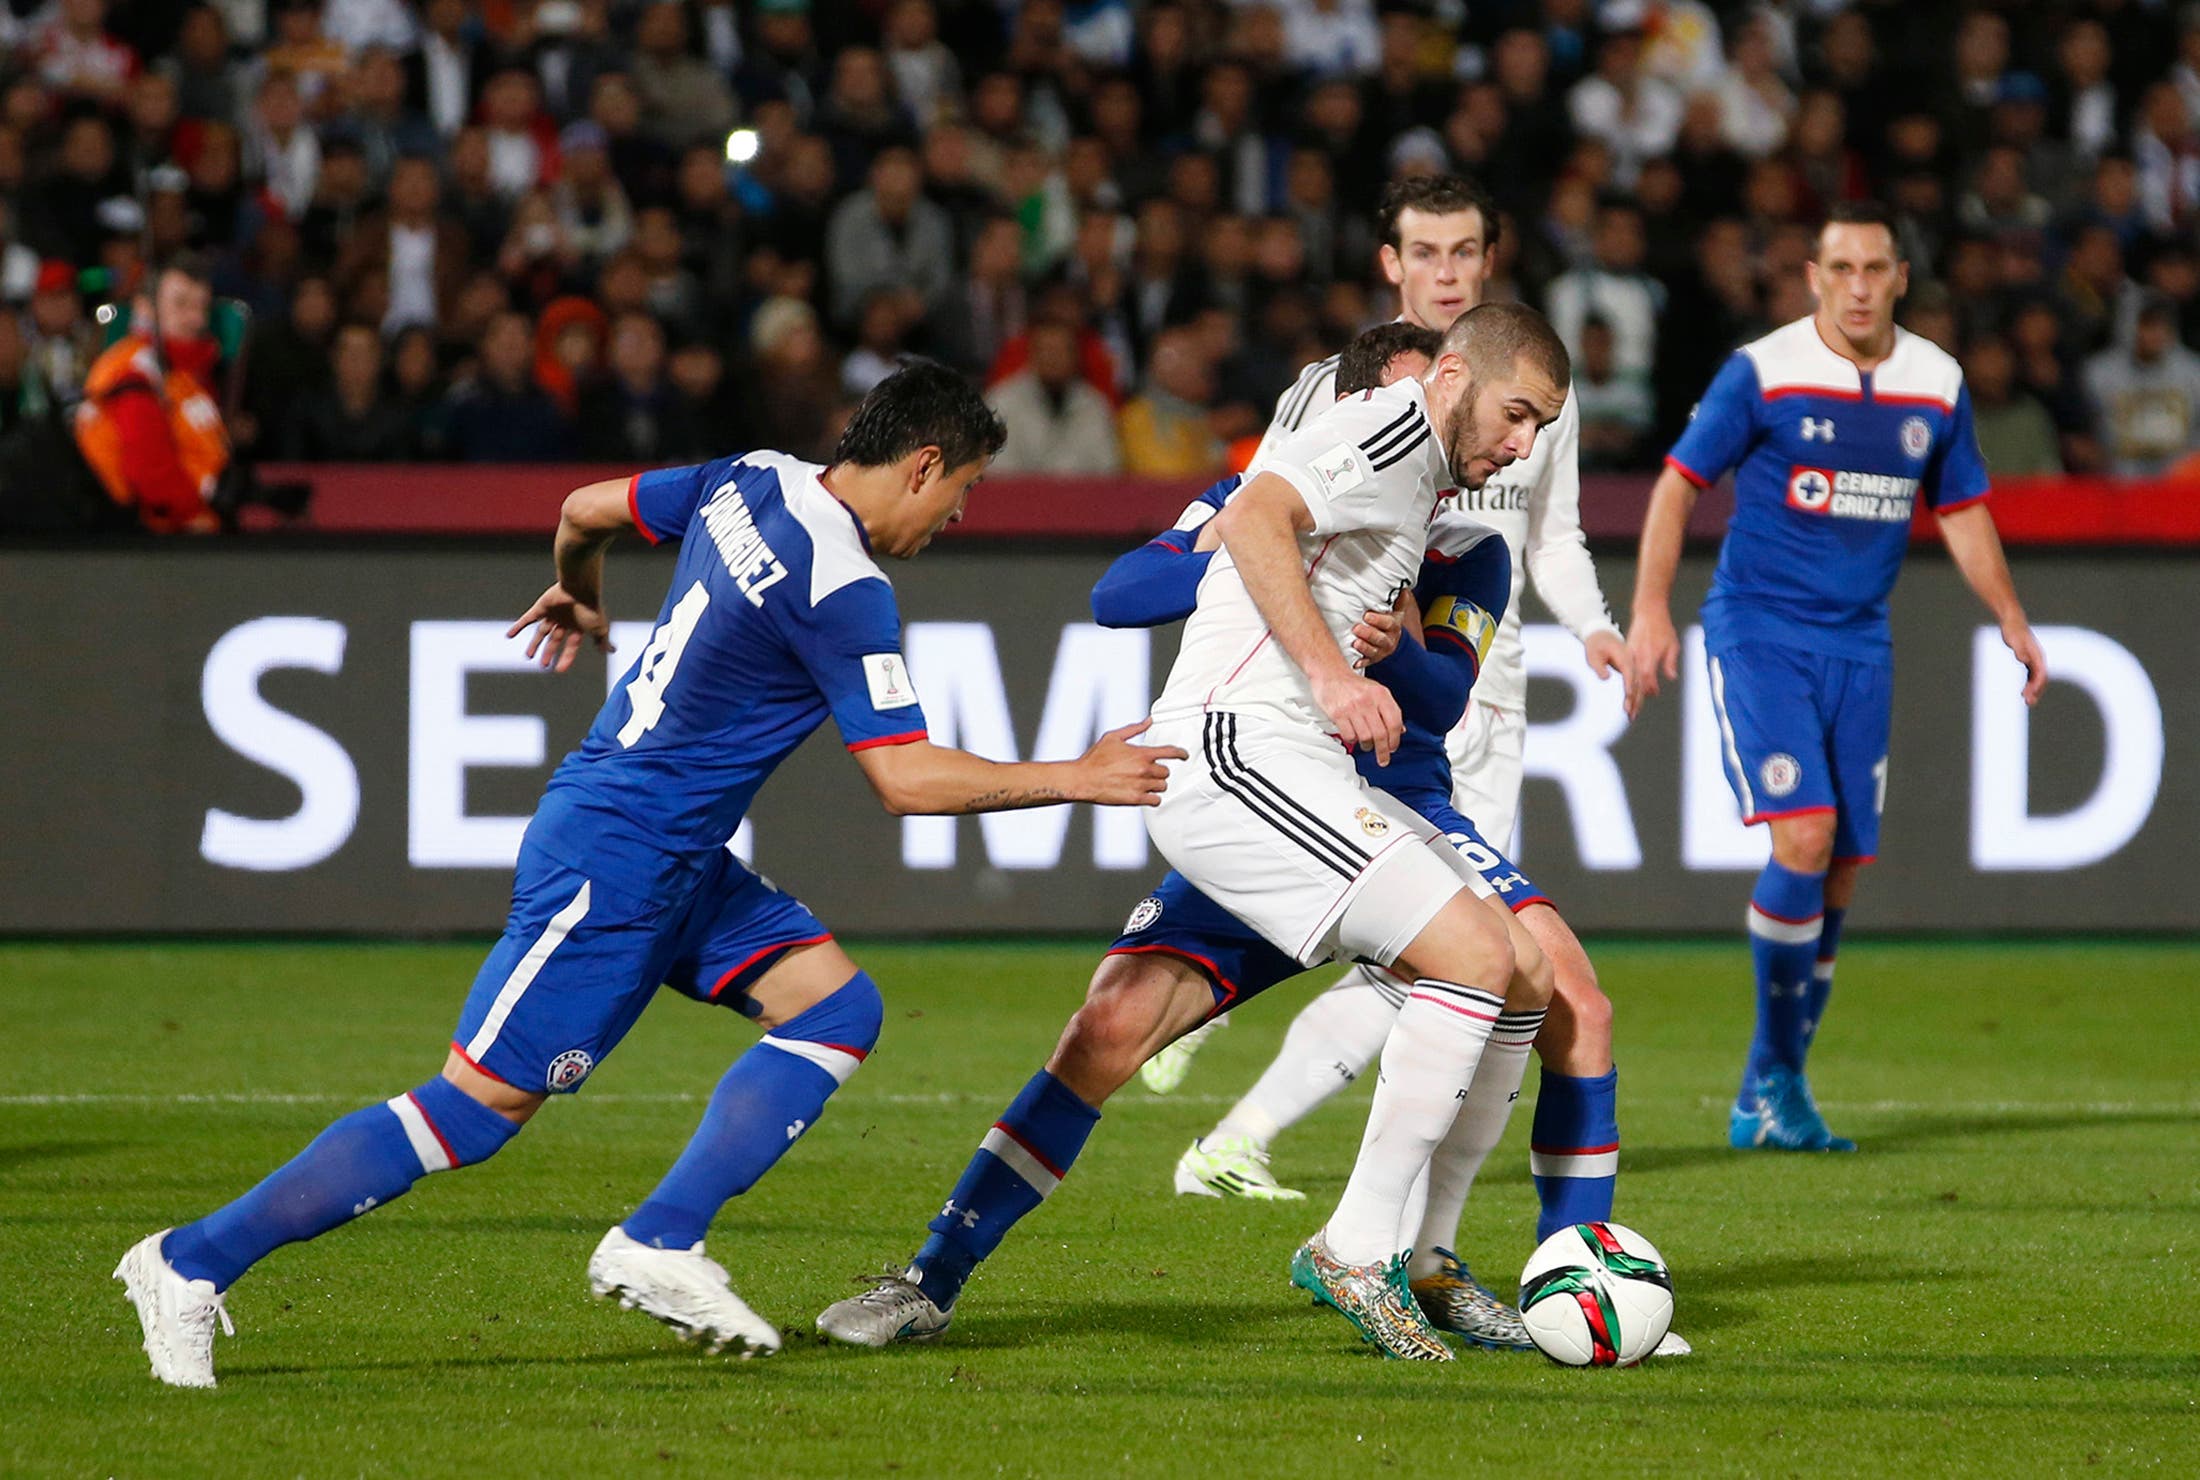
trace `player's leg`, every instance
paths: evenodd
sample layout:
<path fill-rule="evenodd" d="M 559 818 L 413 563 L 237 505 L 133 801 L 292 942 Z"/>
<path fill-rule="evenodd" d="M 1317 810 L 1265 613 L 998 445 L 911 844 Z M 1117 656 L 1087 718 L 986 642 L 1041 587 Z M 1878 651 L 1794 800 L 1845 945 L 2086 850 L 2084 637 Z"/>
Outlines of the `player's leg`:
<path fill-rule="evenodd" d="M 778 1349 L 778 1333 L 734 1293 L 724 1268 L 703 1252 L 708 1228 L 725 1205 L 754 1186 L 821 1117 L 831 1096 L 853 1074 L 876 1044 L 884 1014 L 880 992 L 801 903 L 772 886 L 722 854 L 683 933 L 683 950 L 666 975 L 668 985 L 698 999 L 733 1007 L 765 1028 L 763 1038 L 740 1054 L 722 1077 L 686 1147 L 648 1197 L 603 1239 L 589 1261 L 589 1282 L 596 1295 L 636 1308 L 715 1351 L 731 1344 L 747 1356 Z"/>
<path fill-rule="evenodd" d="M 985 1135 L 928 1230 L 930 1235 L 902 1275 L 879 1279 L 869 1293 L 835 1303 L 818 1316 L 818 1329 L 835 1340 L 872 1347 L 933 1337 L 945 1330 L 965 1282 L 1022 1218 L 1036 1210 L 1068 1174 L 1100 1117 L 1100 1105 L 1133 1076 L 1154 1050 L 1211 1015 L 1219 996 L 1199 969 L 1178 955 L 1152 950 L 1107 955 L 1093 974 L 1085 1003 L 1071 1019 L 1045 1067 L 1026 1084 Z"/>
<path fill-rule="evenodd" d="M 479 971 L 442 1073 L 401 1095 L 340 1117 L 288 1162 L 232 1203 L 196 1221 L 149 1237 L 129 1252 L 116 1272 L 139 1311 L 156 1377 L 179 1385 L 212 1386 L 211 1343 L 215 1323 L 228 1324 L 220 1296 L 249 1268 L 283 1245 L 311 1239 L 397 1199 L 427 1175 L 488 1160 L 509 1141 L 547 1098 L 552 1058 L 537 1042 L 578 1045 L 586 1063 L 608 1049 L 625 1025 L 607 1032 L 601 1017 L 623 1011 L 616 992 L 579 995 L 561 988 L 636 974 L 632 954 L 647 941 L 622 901 L 608 898 L 579 873 L 531 853 L 522 857 L 507 928 Z"/>
<path fill-rule="evenodd" d="M 1831 661 L 1828 665 L 1836 698 L 1830 728 L 1836 788 L 1841 801 L 1826 888 L 1825 915 L 1817 947 L 1812 980 L 1805 1000 L 1804 1046 L 1806 1057 L 1828 1005 L 1841 936 L 1861 868 L 1875 859 L 1885 801 L 1892 698 L 1892 672 L 1889 665 Z"/>
<path fill-rule="evenodd" d="M 1601 989 L 1586 951 L 1555 908 L 1544 902 L 1524 909 L 1519 918 L 1554 963 L 1554 997 L 1536 1046 L 1542 1068 L 1531 1134 L 1530 1164 L 1539 1199 L 1538 1241 L 1564 1226 L 1610 1219 L 1619 1158 L 1615 1068 L 1612 1051 L 1612 1005 Z"/>
<path fill-rule="evenodd" d="M 1721 735 L 1723 761 L 1746 823 L 1769 823 L 1772 855 L 1757 879 L 1746 916 L 1756 985 L 1756 1023 L 1729 1126 L 1730 1143 L 1738 1148 L 1821 1150 L 1829 1143 L 1813 1111 L 1806 1111 L 1801 1079 L 1804 1011 L 1822 927 L 1825 881 L 1833 851 L 1838 796 L 1831 758 L 1820 659 L 1811 654 L 1766 645 L 1722 650 L 1710 656 L 1711 691 Z"/>

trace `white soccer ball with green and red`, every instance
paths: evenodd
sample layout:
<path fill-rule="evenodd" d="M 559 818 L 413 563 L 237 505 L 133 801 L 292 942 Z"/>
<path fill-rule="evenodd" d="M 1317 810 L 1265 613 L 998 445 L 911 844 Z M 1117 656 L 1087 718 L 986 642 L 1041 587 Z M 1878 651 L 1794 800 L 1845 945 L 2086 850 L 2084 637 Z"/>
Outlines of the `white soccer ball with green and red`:
<path fill-rule="evenodd" d="M 1585 1223 L 1557 1231 L 1535 1251 L 1522 1272 L 1519 1307 L 1523 1321 L 1539 1349 L 1556 1362 L 1571 1366 L 1631 1366 L 1648 1355 L 1667 1334 L 1674 1306 L 1671 1278 L 1657 1249 L 1636 1232 L 1615 1223 Z"/>

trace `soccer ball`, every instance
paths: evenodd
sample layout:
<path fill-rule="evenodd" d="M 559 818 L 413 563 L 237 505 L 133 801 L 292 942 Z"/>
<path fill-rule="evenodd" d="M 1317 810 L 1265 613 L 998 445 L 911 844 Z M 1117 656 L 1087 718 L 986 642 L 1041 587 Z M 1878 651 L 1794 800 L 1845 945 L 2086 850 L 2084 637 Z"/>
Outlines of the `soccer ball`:
<path fill-rule="evenodd" d="M 1613 1223 L 1584 1223 L 1559 1230 L 1541 1244 L 1522 1271 L 1519 1310 L 1536 1347 L 1553 1360 L 1568 1366 L 1631 1366 L 1649 1355 L 1669 1330 L 1674 1306 L 1671 1279 L 1658 1250 L 1638 1233 Z"/>

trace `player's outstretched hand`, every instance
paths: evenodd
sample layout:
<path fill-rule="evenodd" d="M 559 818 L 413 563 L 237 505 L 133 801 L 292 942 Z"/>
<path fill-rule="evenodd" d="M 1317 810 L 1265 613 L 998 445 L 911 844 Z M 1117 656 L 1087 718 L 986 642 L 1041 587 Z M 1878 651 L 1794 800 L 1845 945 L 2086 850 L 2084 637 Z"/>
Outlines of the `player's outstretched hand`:
<path fill-rule="evenodd" d="M 1385 686 L 1354 672 L 1341 671 L 1311 680 L 1315 699 L 1350 749 L 1375 751 L 1378 764 L 1386 767 L 1403 731 L 1403 718 L 1394 698 Z"/>
<path fill-rule="evenodd" d="M 1592 673 L 1602 681 L 1617 674 L 1623 681 L 1627 711 L 1631 716 L 1639 706 L 1637 698 L 1637 684 L 1626 642 L 1615 632 L 1603 631 L 1591 635 L 1584 643 L 1585 659 Z"/>
<path fill-rule="evenodd" d="M 1357 655 L 1354 667 L 1363 670 L 1385 660 L 1397 650 L 1404 627 L 1403 619 L 1397 612 L 1369 609 L 1351 631 L 1352 645 Z"/>
<path fill-rule="evenodd" d="M 1660 612 L 1638 613 L 1626 641 L 1628 688 L 1625 701 L 1628 719 L 1636 717 L 1646 699 L 1660 693 L 1660 678 L 1677 679 L 1679 670 L 1680 640 L 1668 613 Z"/>
<path fill-rule="evenodd" d="M 2027 675 L 2022 697 L 2028 705 L 2035 705 L 2049 680 L 2049 674 L 2043 651 L 2028 623 L 2020 618 L 2003 626 L 2002 637 L 2009 650 L 2025 667 Z"/>
<path fill-rule="evenodd" d="M 1133 744 L 1134 738 L 1150 728 L 1149 719 L 1105 732 L 1077 762 L 1089 779 L 1087 800 L 1104 805 L 1157 805 L 1168 781 L 1164 760 L 1186 760 L 1189 753 L 1180 747 Z"/>
<path fill-rule="evenodd" d="M 558 582 L 546 590 L 523 616 L 508 629 L 507 637 L 515 637 L 531 625 L 535 626 L 526 650 L 527 658 L 538 660 L 542 667 L 560 672 L 568 670 L 584 639 L 592 639 L 606 653 L 613 651 L 608 616 L 599 608 L 575 597 Z"/>

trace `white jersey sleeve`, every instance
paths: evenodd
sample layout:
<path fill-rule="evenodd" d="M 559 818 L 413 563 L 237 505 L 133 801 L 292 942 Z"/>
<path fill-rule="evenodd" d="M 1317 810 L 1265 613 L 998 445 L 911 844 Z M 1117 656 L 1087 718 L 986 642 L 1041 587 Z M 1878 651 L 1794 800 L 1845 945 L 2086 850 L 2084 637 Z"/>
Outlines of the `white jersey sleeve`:
<path fill-rule="evenodd" d="M 1336 403 L 1281 440 L 1271 456 L 1254 460 L 1246 476 L 1273 473 L 1292 483 L 1308 506 L 1317 539 L 1358 531 L 1397 531 L 1416 520 L 1424 528 L 1434 499 L 1448 481 L 1448 472 L 1427 411 L 1420 383 L 1407 380 Z"/>
<path fill-rule="evenodd" d="M 1580 484 L 1578 466 L 1579 421 L 1578 402 L 1570 387 L 1560 416 L 1543 435 L 1551 442 L 1540 485 L 1528 501 L 1524 564 L 1538 597 L 1577 639 L 1586 640 L 1597 632 L 1618 632 L 1601 589 L 1579 518 Z"/>
<path fill-rule="evenodd" d="M 1338 357 L 1333 355 L 1305 366 L 1294 382 L 1279 395 L 1271 420 L 1255 453 L 1255 460 L 1272 454 L 1282 442 L 1334 402 Z"/>

